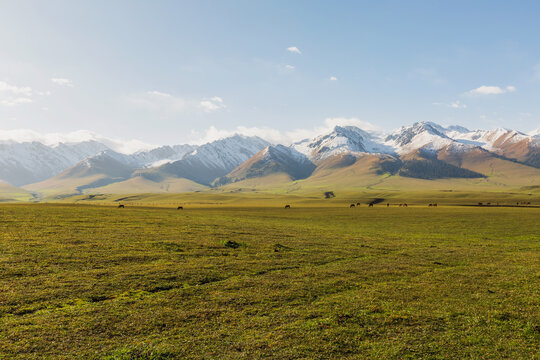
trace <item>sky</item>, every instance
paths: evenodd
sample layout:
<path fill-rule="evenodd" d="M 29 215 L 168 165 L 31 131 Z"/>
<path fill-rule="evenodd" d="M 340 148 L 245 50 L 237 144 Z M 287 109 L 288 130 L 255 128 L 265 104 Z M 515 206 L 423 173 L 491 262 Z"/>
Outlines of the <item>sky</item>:
<path fill-rule="evenodd" d="M 367 128 L 389 130 L 419 121 L 431 121 L 444 125 L 461 125 L 472 129 L 504 127 L 528 132 L 540 127 L 540 1 L 518 1 L 284 1 L 204 1 L 71 0 L 23 1 L 0 0 L 0 132 L 48 134 L 94 134 L 117 139 L 135 139 L 146 144 L 174 144 L 205 141 L 236 132 L 262 136 L 275 141 L 292 141 L 337 124 L 355 124 Z"/>

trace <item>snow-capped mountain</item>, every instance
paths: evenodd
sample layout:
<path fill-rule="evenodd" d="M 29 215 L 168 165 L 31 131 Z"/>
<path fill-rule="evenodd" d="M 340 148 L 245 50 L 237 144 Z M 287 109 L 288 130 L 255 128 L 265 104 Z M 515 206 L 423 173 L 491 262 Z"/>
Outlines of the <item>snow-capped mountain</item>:
<path fill-rule="evenodd" d="M 460 127 L 445 128 L 437 124 L 430 122 L 419 122 L 409 126 L 404 126 L 395 131 L 385 139 L 385 144 L 393 149 L 397 154 L 402 155 L 413 152 L 419 149 L 426 151 L 437 151 L 451 146 L 456 151 L 464 150 L 471 146 L 456 141 L 447 135 L 447 133 L 459 133 L 468 129 Z"/>
<path fill-rule="evenodd" d="M 306 139 L 291 145 L 294 149 L 305 155 L 310 159 L 314 161 L 324 160 L 328 157 L 345 153 L 391 153 L 392 149 L 383 143 L 373 134 L 354 126 L 336 126 L 331 133 L 319 136 L 313 139 Z"/>
<path fill-rule="evenodd" d="M 299 152 L 293 148 L 280 145 L 269 146 L 259 152 L 225 176 L 217 180 L 213 185 L 222 185 L 230 182 L 234 182 L 257 177 L 262 177 L 273 174 L 285 174 L 292 180 L 302 179 L 310 176 L 316 167 L 308 158 L 307 156 Z"/>
<path fill-rule="evenodd" d="M 147 151 L 139 151 L 133 154 L 123 154 L 109 149 L 95 155 L 94 157 L 99 157 L 105 154 L 106 155 L 127 166 L 135 168 L 151 168 L 182 159 L 185 155 L 193 151 L 198 146 L 190 145 L 176 145 L 172 146 L 163 146 Z"/>
<path fill-rule="evenodd" d="M 163 146 L 147 151 L 140 151 L 130 155 L 134 162 L 140 166 L 147 167 L 154 167 L 159 166 L 164 164 L 182 159 L 185 155 L 195 150 L 198 147 L 194 145 L 184 144 L 185 145 Z"/>
<path fill-rule="evenodd" d="M 29 142 L 4 141 L 0 142 L 0 179 L 14 185 L 19 186 L 42 181 L 57 175 L 84 160 L 105 153 L 112 158 L 127 166 L 138 168 L 155 166 L 181 159 L 185 154 L 194 150 L 197 146 L 189 145 L 162 146 L 148 151 L 141 151 L 128 155 L 111 150 L 108 146 L 100 142 L 92 140 L 75 143 L 60 143 L 52 145 L 47 145 L 37 141 Z"/>
<path fill-rule="evenodd" d="M 241 135 L 235 135 L 230 137 L 212 142 L 201 146 L 186 155 L 180 160 L 163 165 L 151 171 L 166 175 L 184 178 L 203 184 L 208 185 L 217 178 L 225 175 L 270 144 L 266 141 L 258 137 L 249 137 Z"/>
<path fill-rule="evenodd" d="M 38 142 L 25 142 L 21 143 L 11 142 L 3 142 L 0 146 L 0 179 L 14 185 L 18 186 L 32 183 L 44 180 L 53 176 L 61 172 L 76 163 L 88 157 L 108 149 L 107 145 L 94 141 L 86 141 L 78 143 L 61 143 L 55 146 L 48 146 Z"/>
<path fill-rule="evenodd" d="M 113 178 L 128 178 L 135 169 L 111 156 L 109 152 L 105 151 L 97 155 L 85 159 L 56 176 L 61 179 L 74 178 L 81 178 L 94 176 L 98 175 Z"/>
<path fill-rule="evenodd" d="M 532 136 L 513 130 L 500 128 L 493 130 L 479 130 L 457 133 L 452 133 L 453 138 L 458 141 L 464 141 L 481 147 L 489 151 L 495 151 L 502 150 L 510 145 L 526 140 L 538 143 Z"/>
<path fill-rule="evenodd" d="M 495 154 L 520 161 L 526 164 L 536 167 L 540 167 L 540 137 L 530 135 L 514 130 L 501 128 L 493 130 L 478 130 L 451 134 L 454 139 L 459 142 L 480 147 Z"/>
<path fill-rule="evenodd" d="M 39 190 L 48 184 L 45 180 L 61 180 L 67 184 L 87 187 L 86 182 L 66 180 L 97 176 L 100 183 L 135 179 L 140 176 L 153 184 L 168 179 L 185 179 L 203 186 L 215 186 L 244 179 L 277 174 L 287 175 L 279 179 L 304 179 L 324 166 L 330 171 L 364 163 L 356 161 L 369 155 L 373 166 L 377 161 L 371 158 L 390 159 L 397 169 L 385 173 L 393 174 L 400 170 L 396 167 L 408 167 L 408 171 L 400 173 L 421 177 L 428 167 L 434 168 L 439 176 L 464 175 L 456 169 L 449 171 L 447 166 L 441 162 L 447 162 L 458 168 L 467 162 L 470 170 L 484 175 L 489 167 L 480 167 L 479 163 L 506 161 L 510 160 L 519 166 L 540 169 L 540 136 L 507 129 L 483 130 L 469 130 L 460 126 L 444 127 L 432 122 L 421 122 L 401 127 L 386 137 L 354 126 L 337 126 L 328 133 L 287 146 L 276 144 L 272 145 L 261 138 L 236 135 L 198 146 L 188 145 L 162 146 L 129 154 L 117 152 L 101 142 L 90 140 L 73 143 L 58 143 L 50 145 L 35 141 L 31 142 L 0 141 L 0 179 L 13 185 L 33 189 L 28 184 L 39 183 Z M 330 166 L 337 161 L 341 163 L 340 167 Z M 93 187 L 95 180 L 87 179 Z"/>

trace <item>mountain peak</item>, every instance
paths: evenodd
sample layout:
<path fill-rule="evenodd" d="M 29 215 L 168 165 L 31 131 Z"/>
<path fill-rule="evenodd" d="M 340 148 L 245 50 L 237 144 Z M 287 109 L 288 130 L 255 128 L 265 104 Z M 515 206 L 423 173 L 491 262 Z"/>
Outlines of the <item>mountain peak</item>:
<path fill-rule="evenodd" d="M 292 145 L 292 147 L 309 158 L 315 161 L 319 161 L 331 156 L 352 152 L 353 153 L 389 153 L 393 150 L 385 146 L 378 141 L 375 136 L 355 126 L 341 126 L 337 125 L 330 133 L 318 136 L 312 139 L 303 140 Z"/>

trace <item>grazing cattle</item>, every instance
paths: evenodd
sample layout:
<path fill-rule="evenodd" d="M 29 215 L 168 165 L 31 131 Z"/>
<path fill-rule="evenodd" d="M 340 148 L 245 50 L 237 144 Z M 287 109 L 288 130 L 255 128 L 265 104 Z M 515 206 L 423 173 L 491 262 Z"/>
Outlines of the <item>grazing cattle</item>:
<path fill-rule="evenodd" d="M 355 206 L 355 204 L 350 204 L 350 208 L 354 208 Z"/>
<path fill-rule="evenodd" d="M 407 207 L 407 204 L 405 203 L 402 205 L 405 207 Z"/>
<path fill-rule="evenodd" d="M 484 203 L 480 202 L 479 201 L 478 206 L 483 206 L 483 204 Z"/>
<path fill-rule="evenodd" d="M 431 207 L 434 205 L 430 203 L 428 206 Z"/>
<path fill-rule="evenodd" d="M 368 207 L 369 205 L 369 207 L 373 207 L 373 203 L 369 203 Z"/>
<path fill-rule="evenodd" d="M 183 210 L 183 207 L 182 206 L 178 206 L 177 209 L 178 210 Z"/>
<path fill-rule="evenodd" d="M 329 199 L 335 197 L 335 194 L 331 191 L 327 191 L 329 192 L 325 192 L 324 195 L 326 199 Z"/>
<path fill-rule="evenodd" d="M 287 204 L 286 206 L 285 204 L 285 209 L 290 209 L 291 207 L 291 206 Z"/>
<path fill-rule="evenodd" d="M 118 208 L 124 208 L 126 207 L 122 204 L 118 205 Z"/>
<path fill-rule="evenodd" d="M 360 206 L 361 204 L 359 201 L 356 205 L 356 206 Z"/>
<path fill-rule="evenodd" d="M 437 207 L 437 203 L 434 203 L 433 206 L 436 207 Z"/>
<path fill-rule="evenodd" d="M 387 203 L 387 207 L 391 206 L 389 205 L 391 204 Z"/>

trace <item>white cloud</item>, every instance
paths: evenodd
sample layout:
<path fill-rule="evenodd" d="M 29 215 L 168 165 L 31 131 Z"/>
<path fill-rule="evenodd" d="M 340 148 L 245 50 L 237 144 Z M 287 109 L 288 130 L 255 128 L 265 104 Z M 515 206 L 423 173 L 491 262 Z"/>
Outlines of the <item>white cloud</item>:
<path fill-rule="evenodd" d="M 33 102 L 32 99 L 28 98 L 20 97 L 5 97 L 7 98 L 0 99 L 0 105 L 10 107 L 12 107 Z"/>
<path fill-rule="evenodd" d="M 212 112 L 226 107 L 222 98 L 216 96 L 209 99 L 204 99 L 200 101 L 200 107 L 206 112 Z"/>
<path fill-rule="evenodd" d="M 498 86 L 489 86 L 483 85 L 475 89 L 469 91 L 465 94 L 472 95 L 495 95 L 502 94 L 510 92 L 514 92 L 517 90 L 515 86 L 507 86 L 506 88 L 502 88 Z"/>
<path fill-rule="evenodd" d="M 33 91 L 31 87 L 24 86 L 22 87 L 14 85 L 9 84 L 3 81 L 0 81 L 0 106 L 13 107 L 18 106 L 24 104 L 32 103 L 33 101 L 31 97 Z"/>
<path fill-rule="evenodd" d="M 467 108 L 467 106 L 466 104 L 462 104 L 459 100 L 456 100 L 456 101 L 449 104 L 447 104 L 439 102 L 433 102 L 432 105 L 437 105 L 450 107 L 456 109 L 462 109 Z"/>
<path fill-rule="evenodd" d="M 288 46 L 287 51 L 288 51 L 292 53 L 301 54 L 302 52 L 297 48 L 299 47 L 293 46 L 289 47 Z"/>
<path fill-rule="evenodd" d="M 13 85 L 11 85 L 3 81 L 0 81 L 0 93 L 8 93 L 16 95 L 21 95 L 26 97 L 30 97 L 32 94 L 32 88 L 30 87 L 20 87 Z"/>
<path fill-rule="evenodd" d="M 289 70 L 294 70 L 295 68 L 295 66 L 287 64 L 286 63 L 285 68 Z"/>
<path fill-rule="evenodd" d="M 465 104 L 463 104 L 458 100 L 450 104 L 450 107 L 455 108 L 465 108 L 468 106 Z"/>
<path fill-rule="evenodd" d="M 251 127 L 239 126 L 231 130 L 219 129 L 214 126 L 212 126 L 203 132 L 192 131 L 191 136 L 191 143 L 198 144 L 203 144 L 237 134 L 248 136 L 257 136 L 275 144 L 283 144 L 288 145 L 301 140 L 314 137 L 331 132 L 335 126 L 356 126 L 364 130 L 376 133 L 382 132 L 380 128 L 368 122 L 355 118 L 343 118 L 338 117 L 334 118 L 327 118 L 322 125 L 309 129 L 298 129 L 283 132 L 269 127 Z"/>
<path fill-rule="evenodd" d="M 73 143 L 92 140 L 101 142 L 112 149 L 119 152 L 127 154 L 142 150 L 148 150 L 156 147 L 156 145 L 148 144 L 138 140 L 128 140 L 116 138 L 107 138 L 88 130 L 82 130 L 65 133 L 41 133 L 27 129 L 14 129 L 12 130 L 0 130 L 0 143 L 4 142 L 28 142 L 37 141 L 49 146 L 55 146 L 61 143 Z"/>
<path fill-rule="evenodd" d="M 221 97 L 215 96 L 210 98 L 196 99 L 185 98 L 168 93 L 154 90 L 139 94 L 135 94 L 125 97 L 127 102 L 135 106 L 149 111 L 167 113 L 183 113 L 193 111 L 213 112 L 222 109 L 226 107 L 224 101 Z"/>
<path fill-rule="evenodd" d="M 152 96 L 156 96 L 168 98 L 172 98 L 172 95 L 167 93 L 156 91 L 148 91 L 147 94 Z"/>
<path fill-rule="evenodd" d="M 333 76 L 332 76 L 328 79 L 331 81 L 337 81 L 338 80 L 337 77 Z"/>
<path fill-rule="evenodd" d="M 52 78 L 49 80 L 55 84 L 61 86 L 72 87 L 74 86 L 72 80 L 65 78 Z"/>

